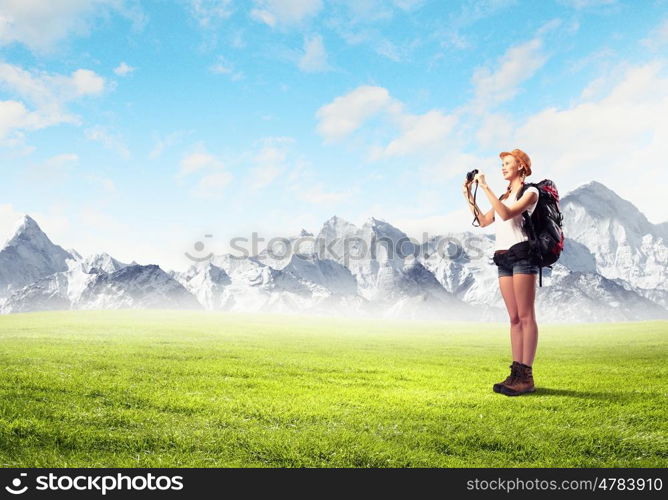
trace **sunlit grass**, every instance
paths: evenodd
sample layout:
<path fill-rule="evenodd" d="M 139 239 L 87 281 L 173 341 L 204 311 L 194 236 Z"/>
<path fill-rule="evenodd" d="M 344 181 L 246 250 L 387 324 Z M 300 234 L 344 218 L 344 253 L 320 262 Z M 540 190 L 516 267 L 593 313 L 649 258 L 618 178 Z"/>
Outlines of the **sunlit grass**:
<path fill-rule="evenodd" d="M 537 393 L 511 398 L 491 392 L 492 384 L 505 378 L 510 360 L 507 326 L 500 324 L 354 320 L 172 311 L 70 311 L 0 316 L 0 465 L 7 467 L 109 467 L 318 466 L 597 467 L 664 467 L 668 465 L 667 412 L 668 381 L 667 372 L 668 322 L 648 322 L 541 326 L 538 353 L 534 368 Z"/>

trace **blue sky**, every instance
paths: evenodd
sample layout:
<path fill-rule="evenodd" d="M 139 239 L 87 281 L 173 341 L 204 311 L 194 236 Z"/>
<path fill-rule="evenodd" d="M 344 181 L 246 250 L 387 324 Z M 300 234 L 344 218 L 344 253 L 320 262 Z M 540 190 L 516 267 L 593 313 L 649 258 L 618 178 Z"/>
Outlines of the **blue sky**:
<path fill-rule="evenodd" d="M 662 202 L 668 141 L 668 77 L 665 54 L 668 47 L 668 5 L 667 1 L 575 0 L 534 1 L 298 0 L 223 1 L 219 0 L 145 1 L 116 0 L 0 0 L 0 153 L 3 181 L 0 185 L 0 234 L 8 236 L 18 216 L 29 212 L 57 243 L 85 254 L 104 250 L 118 258 L 183 270 L 190 262 L 182 255 L 207 233 L 211 251 L 226 251 L 229 237 L 296 235 L 302 227 L 315 233 L 332 214 L 360 224 L 370 216 L 384 219 L 415 237 L 474 228 L 459 190 L 464 174 L 475 167 L 483 171 L 496 194 L 505 189 L 497 153 L 520 146 L 533 158 L 533 181 L 551 177 L 563 193 L 595 178 L 638 206 L 653 223 L 668 220 L 668 209 Z"/>

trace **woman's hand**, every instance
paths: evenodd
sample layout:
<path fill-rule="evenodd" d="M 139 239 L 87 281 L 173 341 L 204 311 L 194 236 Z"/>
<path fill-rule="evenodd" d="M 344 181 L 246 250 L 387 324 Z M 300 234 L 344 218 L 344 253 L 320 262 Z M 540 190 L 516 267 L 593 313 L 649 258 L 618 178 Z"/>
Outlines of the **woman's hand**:
<path fill-rule="evenodd" d="M 487 185 L 484 174 L 481 171 L 474 176 L 473 182 L 478 181 L 479 186 L 483 188 L 485 188 Z"/>

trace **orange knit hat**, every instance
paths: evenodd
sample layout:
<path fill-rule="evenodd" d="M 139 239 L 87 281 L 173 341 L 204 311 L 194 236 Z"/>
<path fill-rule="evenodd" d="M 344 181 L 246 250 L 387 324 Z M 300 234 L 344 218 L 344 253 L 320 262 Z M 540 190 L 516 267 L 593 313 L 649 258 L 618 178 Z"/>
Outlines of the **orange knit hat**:
<path fill-rule="evenodd" d="M 531 175 L 531 162 L 530 158 L 526 153 L 519 149 L 514 149 L 510 152 L 501 152 L 499 156 L 502 158 L 507 155 L 510 155 L 516 158 L 520 165 L 524 167 L 525 171 L 525 175 L 527 176 Z"/>

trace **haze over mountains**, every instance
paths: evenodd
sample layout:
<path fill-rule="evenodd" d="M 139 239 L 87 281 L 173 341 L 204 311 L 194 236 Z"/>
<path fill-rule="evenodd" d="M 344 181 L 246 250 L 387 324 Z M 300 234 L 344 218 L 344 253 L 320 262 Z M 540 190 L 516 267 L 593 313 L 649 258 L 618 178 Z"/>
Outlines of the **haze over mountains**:
<path fill-rule="evenodd" d="M 336 216 L 329 218 L 315 235 L 303 230 L 288 241 L 300 240 L 299 254 L 291 253 L 282 258 L 263 251 L 254 256 L 216 255 L 182 272 L 164 270 L 156 265 L 125 264 L 106 254 L 83 257 L 73 250 L 66 250 L 51 241 L 32 218 L 26 215 L 0 251 L 0 313 L 58 309 L 164 308 L 349 315 L 481 321 L 507 321 L 507 314 L 499 291 L 496 266 L 492 262 L 494 236 L 469 232 L 444 233 L 423 243 L 409 240 L 406 234 L 388 222 L 372 217 L 359 227 Z M 564 216 L 565 249 L 552 270 L 544 268 L 543 287 L 536 290 L 536 309 L 539 322 L 617 321 L 668 318 L 668 223 L 653 225 L 635 206 L 595 180 L 562 197 L 560 205 Z"/>

